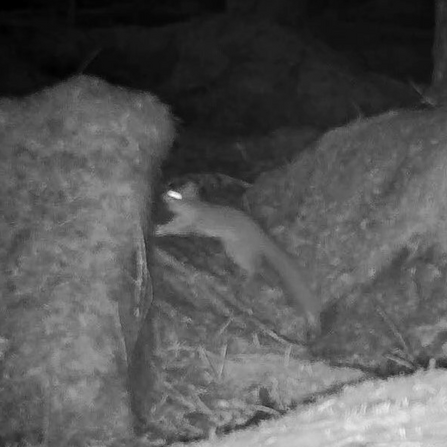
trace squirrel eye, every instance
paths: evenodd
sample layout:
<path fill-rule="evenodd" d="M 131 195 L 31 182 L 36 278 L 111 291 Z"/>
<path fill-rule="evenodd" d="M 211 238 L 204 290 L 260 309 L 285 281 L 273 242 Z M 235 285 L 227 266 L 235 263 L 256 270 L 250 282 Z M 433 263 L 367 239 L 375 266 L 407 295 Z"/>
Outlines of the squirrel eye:
<path fill-rule="evenodd" d="M 170 190 L 165 194 L 169 197 L 177 200 L 181 200 L 183 198 L 181 194 L 175 191 L 171 190 Z"/>

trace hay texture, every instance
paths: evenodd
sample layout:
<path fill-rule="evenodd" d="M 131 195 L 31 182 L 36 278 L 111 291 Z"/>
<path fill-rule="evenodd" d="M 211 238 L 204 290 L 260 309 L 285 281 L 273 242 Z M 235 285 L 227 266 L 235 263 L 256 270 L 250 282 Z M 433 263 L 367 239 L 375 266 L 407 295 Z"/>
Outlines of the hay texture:
<path fill-rule="evenodd" d="M 18 439 L 32 444 L 59 445 L 80 445 L 92 440 L 114 439 L 128 436 L 133 428 L 127 389 L 127 365 L 132 363 L 133 348 L 148 305 L 145 241 L 149 228 L 153 184 L 159 167 L 173 139 L 173 123 L 167 108 L 150 94 L 130 91 L 114 87 L 98 79 L 83 76 L 74 78 L 26 98 L 0 101 L 0 168 L 1 198 L 0 229 L 2 274 L 0 280 L 0 332 L 2 350 L 0 394 L 0 438 L 8 443 Z"/>
<path fill-rule="evenodd" d="M 291 233 L 288 245 L 311 271 L 315 289 L 329 310 L 327 330 L 330 334 L 326 340 L 339 355 L 346 354 L 382 361 L 394 348 L 404 352 L 409 362 L 419 357 L 444 356 L 437 339 L 445 328 L 445 280 L 447 276 L 447 157 L 445 148 L 447 144 L 447 111 L 443 109 L 429 110 L 392 112 L 329 132 L 321 138 L 314 149 L 303 154 L 285 171 L 271 173 L 260 180 L 258 186 L 268 192 L 261 198 L 256 198 L 256 189 L 249 192 L 258 214 L 266 216 L 272 226 L 289 220 Z"/>
<path fill-rule="evenodd" d="M 218 440 L 214 440 L 193 444 L 196 447 L 260 447 L 264 446 L 287 447 L 347 447 L 380 446 L 407 447 L 411 446 L 430 447 L 446 445 L 447 433 L 445 422 L 447 412 L 447 404 L 446 373 L 442 371 L 419 372 L 412 377 L 396 378 L 385 381 L 369 381 L 355 387 L 347 387 L 340 395 L 322 399 L 314 405 L 291 414 L 276 421 L 264 423 L 260 426 L 240 433 L 236 433 Z"/>

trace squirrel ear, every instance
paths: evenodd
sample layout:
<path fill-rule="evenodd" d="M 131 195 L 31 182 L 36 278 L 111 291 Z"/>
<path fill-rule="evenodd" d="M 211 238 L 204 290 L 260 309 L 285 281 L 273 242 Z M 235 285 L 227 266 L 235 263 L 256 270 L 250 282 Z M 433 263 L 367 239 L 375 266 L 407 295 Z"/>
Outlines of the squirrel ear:
<path fill-rule="evenodd" d="M 199 187 L 195 183 L 190 181 L 181 187 L 178 191 L 183 197 L 184 198 L 188 199 L 192 199 L 199 198 Z"/>

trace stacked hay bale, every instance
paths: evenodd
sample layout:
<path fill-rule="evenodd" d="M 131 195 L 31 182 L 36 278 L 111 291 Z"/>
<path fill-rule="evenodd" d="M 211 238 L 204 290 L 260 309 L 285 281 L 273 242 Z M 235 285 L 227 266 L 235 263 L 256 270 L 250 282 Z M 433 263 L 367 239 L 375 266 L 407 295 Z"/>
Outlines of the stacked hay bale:
<path fill-rule="evenodd" d="M 146 260 L 153 186 L 160 165 L 174 139 L 173 123 L 168 110 L 152 95 L 114 87 L 96 78 L 80 76 L 23 99 L 0 101 L 0 235 L 1 241 L 0 316 L 1 360 L 0 395 L 0 437 L 6 442 L 20 438 L 32 444 L 69 445 L 91 439 L 101 440 L 127 437 L 132 431 L 131 405 L 138 419 L 138 400 L 131 384 L 129 401 L 128 372 L 135 381 L 147 380 L 146 390 L 150 390 L 151 376 L 135 369 L 145 367 L 135 352 L 136 341 L 148 310 L 150 294 Z"/>

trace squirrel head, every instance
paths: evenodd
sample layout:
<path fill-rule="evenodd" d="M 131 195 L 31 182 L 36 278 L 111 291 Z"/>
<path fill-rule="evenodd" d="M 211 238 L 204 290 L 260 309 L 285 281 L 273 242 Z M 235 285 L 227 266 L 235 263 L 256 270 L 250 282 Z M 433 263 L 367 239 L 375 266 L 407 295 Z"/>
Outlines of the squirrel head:
<path fill-rule="evenodd" d="M 199 188 L 194 182 L 188 182 L 177 190 L 168 190 L 163 196 L 163 200 L 170 212 L 174 215 L 171 221 L 157 226 L 155 232 L 156 236 L 160 236 L 172 234 L 188 234 L 194 232 L 195 212 L 192 203 L 200 201 Z"/>

